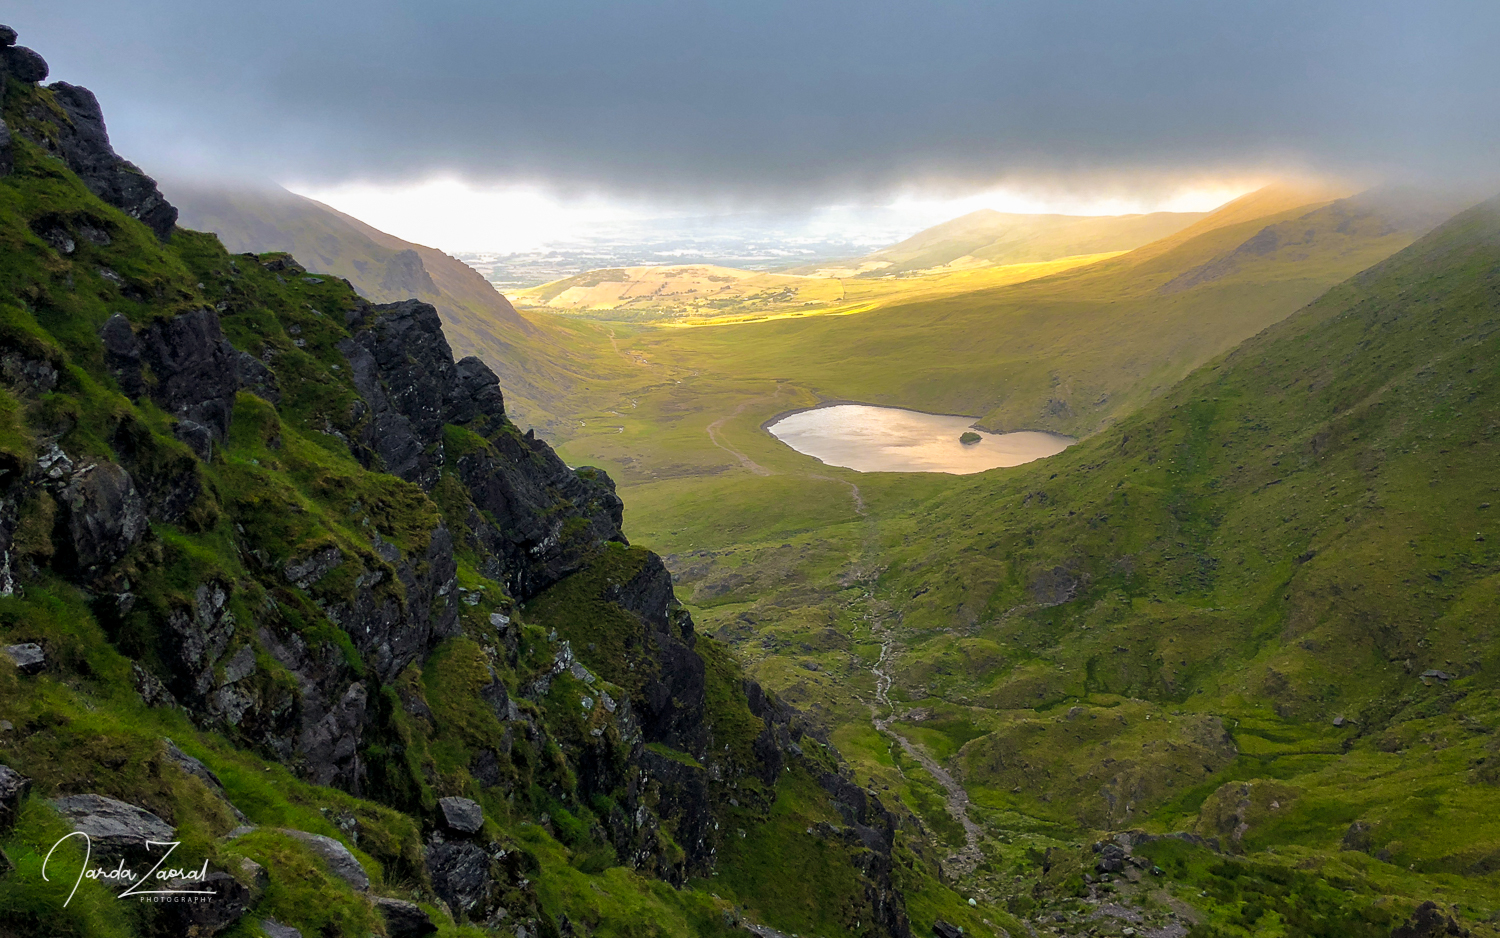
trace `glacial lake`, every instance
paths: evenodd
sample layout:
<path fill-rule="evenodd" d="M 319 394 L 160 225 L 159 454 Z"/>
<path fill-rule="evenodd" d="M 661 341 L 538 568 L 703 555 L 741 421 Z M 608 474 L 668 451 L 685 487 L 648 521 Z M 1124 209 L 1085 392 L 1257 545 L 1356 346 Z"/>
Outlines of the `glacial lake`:
<path fill-rule="evenodd" d="M 1060 452 L 1076 440 L 1058 435 L 1032 431 L 997 434 L 973 430 L 974 417 L 922 413 L 898 408 L 859 404 L 838 404 L 797 412 L 782 417 L 766 426 L 770 433 L 794 449 L 828 464 L 865 472 L 935 472 L 969 474 L 994 468 L 1016 466 Z M 959 441 L 964 432 L 978 433 L 980 441 L 968 444 Z"/>

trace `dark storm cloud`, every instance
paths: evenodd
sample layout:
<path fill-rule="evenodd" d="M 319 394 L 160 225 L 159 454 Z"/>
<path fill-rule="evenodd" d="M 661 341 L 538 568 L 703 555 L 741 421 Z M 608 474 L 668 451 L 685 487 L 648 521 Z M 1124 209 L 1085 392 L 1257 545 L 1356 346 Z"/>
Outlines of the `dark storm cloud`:
<path fill-rule="evenodd" d="M 256 173 L 315 182 L 352 178 L 405 179 L 451 170 L 472 177 L 696 195 L 716 192 L 795 197 L 879 191 L 907 180 L 985 182 L 999 177 L 1155 173 L 1300 164 L 1324 171 L 1476 175 L 1500 166 L 1500 61 L 1491 44 L 1500 31 L 1500 3 L 1475 2 L 1129 2 L 851 3 L 805 0 L 603 2 L 438 0 L 342 0 L 236 3 L 207 0 L 35 0 L 9 4 L 5 16 L 52 64 L 54 77 L 91 86 L 102 98 L 120 149 L 151 169 Z"/>

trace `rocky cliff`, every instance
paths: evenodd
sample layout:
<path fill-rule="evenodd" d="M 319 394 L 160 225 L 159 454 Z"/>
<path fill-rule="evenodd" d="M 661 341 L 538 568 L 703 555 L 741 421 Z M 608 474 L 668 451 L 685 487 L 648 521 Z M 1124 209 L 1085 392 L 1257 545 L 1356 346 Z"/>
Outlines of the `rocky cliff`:
<path fill-rule="evenodd" d="M 725 650 L 696 635 L 661 560 L 621 535 L 622 504 L 605 472 L 565 467 L 553 450 L 509 421 L 496 374 L 476 357 L 455 361 L 434 307 L 419 301 L 372 305 L 341 280 L 311 275 L 288 255 L 228 255 L 214 237 L 175 228 L 176 213 L 145 174 L 113 153 L 94 95 L 63 82 L 41 87 L 47 68 L 36 53 L 6 44 L 0 193 L 0 601 L 0 769 L 31 782 L 8 803 L 0 839 L 17 859 L 0 884 L 0 930 L 18 934 L 218 933 L 253 913 L 276 927 L 355 935 L 471 923 L 524 937 L 615 929 L 635 915 L 680 917 L 698 933 L 731 932 L 759 918 L 791 928 L 812 918 L 861 935 L 909 934 L 898 876 L 900 825 L 791 711 L 745 679 Z M 52 835 L 70 828 L 116 831 L 130 849 L 174 829 L 189 857 L 221 877 L 212 911 L 130 909 L 123 919 L 89 918 L 99 896 L 64 914 L 34 862 Z M 786 871 L 729 843 L 729 838 L 810 836 L 819 818 L 817 862 L 790 875 L 835 883 L 828 909 L 779 909 Z M 595 876 L 620 868 L 607 887 L 637 897 L 605 903 Z M 724 874 L 714 894 L 693 886 Z"/>

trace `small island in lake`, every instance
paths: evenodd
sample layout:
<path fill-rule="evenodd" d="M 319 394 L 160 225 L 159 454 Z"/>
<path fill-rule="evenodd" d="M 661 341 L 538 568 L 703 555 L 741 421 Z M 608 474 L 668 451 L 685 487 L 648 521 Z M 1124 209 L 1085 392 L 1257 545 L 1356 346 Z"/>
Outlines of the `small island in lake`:
<path fill-rule="evenodd" d="M 966 431 L 959 438 L 960 443 L 967 445 L 971 445 L 980 442 L 982 438 L 979 433 L 972 431 Z"/>

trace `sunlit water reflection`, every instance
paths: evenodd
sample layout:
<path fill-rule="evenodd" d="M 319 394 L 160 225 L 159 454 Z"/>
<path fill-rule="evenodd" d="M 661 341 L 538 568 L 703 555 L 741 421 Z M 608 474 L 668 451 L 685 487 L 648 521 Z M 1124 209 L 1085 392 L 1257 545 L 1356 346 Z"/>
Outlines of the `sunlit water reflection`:
<path fill-rule="evenodd" d="M 794 449 L 828 464 L 861 471 L 973 473 L 999 467 L 1015 466 L 1057 453 L 1076 441 L 1067 437 L 1032 431 L 997 434 L 974 430 L 972 417 L 930 414 L 896 408 L 857 404 L 839 404 L 789 414 L 768 425 L 769 432 Z M 979 433 L 980 441 L 968 445 L 959 441 L 965 432 Z"/>

